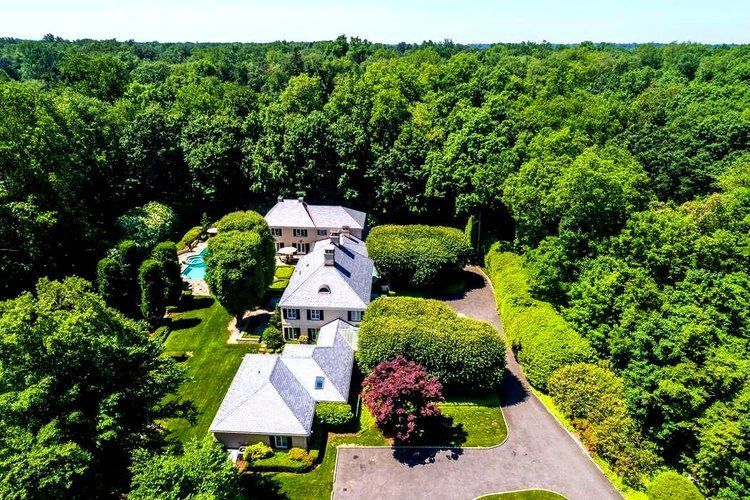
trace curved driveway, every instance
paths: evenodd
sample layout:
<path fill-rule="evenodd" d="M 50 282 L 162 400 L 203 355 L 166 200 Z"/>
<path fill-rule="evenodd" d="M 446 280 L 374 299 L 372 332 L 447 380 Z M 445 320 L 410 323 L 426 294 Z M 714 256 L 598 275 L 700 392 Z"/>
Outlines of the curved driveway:
<path fill-rule="evenodd" d="M 569 499 L 618 499 L 622 498 L 575 439 L 567 432 L 528 389 L 528 384 L 513 355 L 507 352 L 508 369 L 501 392 L 501 403 L 509 431 L 508 439 L 500 446 L 488 449 L 468 448 L 461 449 L 431 448 L 339 447 L 332 496 L 337 499 L 407 498 L 456 499 L 471 499 L 483 494 L 524 489 L 541 488 L 559 492 Z M 445 302 L 461 314 L 488 322 L 502 331 L 491 286 L 480 268 L 470 267 L 467 271 L 471 284 L 468 291 L 457 297 L 446 298 Z"/>

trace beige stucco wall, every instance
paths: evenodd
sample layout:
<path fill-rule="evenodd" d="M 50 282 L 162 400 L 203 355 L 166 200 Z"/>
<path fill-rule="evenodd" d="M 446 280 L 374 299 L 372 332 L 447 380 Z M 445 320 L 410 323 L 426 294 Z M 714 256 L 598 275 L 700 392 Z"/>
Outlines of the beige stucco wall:
<path fill-rule="evenodd" d="M 250 434 L 221 433 L 217 432 L 213 433 L 214 437 L 227 448 L 233 449 L 262 442 L 272 447 L 271 436 L 267 435 Z M 307 437 L 301 436 L 291 436 L 291 443 L 290 447 L 297 447 L 307 449 L 308 445 L 308 441 Z"/>
<path fill-rule="evenodd" d="M 312 251 L 315 242 L 329 238 L 332 231 L 340 231 L 342 228 L 298 228 L 301 229 L 307 229 L 308 233 L 307 237 L 295 237 L 293 231 L 296 228 L 286 227 L 281 227 L 282 232 L 282 236 L 274 236 L 275 243 L 282 243 L 286 246 L 293 246 L 293 243 L 308 243 L 310 246 L 310 251 Z M 362 229 L 351 229 L 350 232 L 356 238 L 362 239 Z M 316 234 L 318 229 L 326 229 L 328 233 L 324 236 Z M 275 226 L 271 229 L 277 228 L 279 227 Z"/>

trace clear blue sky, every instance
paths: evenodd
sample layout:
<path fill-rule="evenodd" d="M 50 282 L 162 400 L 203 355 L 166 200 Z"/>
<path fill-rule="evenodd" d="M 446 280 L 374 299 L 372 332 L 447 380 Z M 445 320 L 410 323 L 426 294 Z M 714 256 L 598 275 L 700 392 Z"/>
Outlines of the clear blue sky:
<path fill-rule="evenodd" d="M 569 43 L 587 40 L 616 42 L 687 41 L 718 43 L 750 43 L 750 7 L 748 0 L 471 0 L 446 2 L 441 0 L 388 0 L 372 1 L 350 0 L 264 0 L 0 0 L 0 36 L 38 39 L 48 32 L 66 38 L 107 38 L 170 41 L 254 41 L 331 39 L 342 33 L 381 42 L 414 42 L 452 38 L 455 42 L 542 41 Z"/>

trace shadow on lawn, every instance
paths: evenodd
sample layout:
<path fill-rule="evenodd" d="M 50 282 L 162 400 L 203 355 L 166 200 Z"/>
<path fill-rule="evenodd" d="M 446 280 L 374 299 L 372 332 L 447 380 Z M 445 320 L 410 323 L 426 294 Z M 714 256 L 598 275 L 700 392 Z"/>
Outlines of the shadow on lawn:
<path fill-rule="evenodd" d="M 289 498 L 280 491 L 280 483 L 268 476 L 258 473 L 248 473 L 242 475 L 241 482 L 242 489 L 249 499 L 284 499 Z"/>
<path fill-rule="evenodd" d="M 180 302 L 176 309 L 177 312 L 185 312 L 198 310 L 207 308 L 213 305 L 214 301 L 214 298 L 204 296 L 196 297 L 189 295 L 185 295 Z"/>
<path fill-rule="evenodd" d="M 446 457 L 452 460 L 457 460 L 463 453 L 462 445 L 466 442 L 467 434 L 462 424 L 454 424 L 453 418 L 442 415 L 434 419 L 426 429 L 423 435 L 408 446 L 393 446 L 393 457 L 401 463 L 409 467 L 413 467 L 433 463 L 438 453 L 447 452 Z"/>
<path fill-rule="evenodd" d="M 171 330 L 179 330 L 192 328 L 196 326 L 201 323 L 201 318 L 179 318 L 177 319 L 173 319 L 170 324 Z"/>

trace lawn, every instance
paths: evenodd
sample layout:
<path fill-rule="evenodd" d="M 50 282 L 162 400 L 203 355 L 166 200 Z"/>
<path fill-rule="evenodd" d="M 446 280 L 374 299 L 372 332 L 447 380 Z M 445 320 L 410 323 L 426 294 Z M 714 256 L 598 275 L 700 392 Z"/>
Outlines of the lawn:
<path fill-rule="evenodd" d="M 460 398 L 449 398 L 439 405 L 442 415 L 453 419 L 454 425 L 461 425 L 466 433 L 466 440 L 462 445 L 469 447 L 494 446 L 503 442 L 507 436 L 507 428 L 499 404 L 498 395 L 492 394 L 487 396 Z"/>
<path fill-rule="evenodd" d="M 565 500 L 565 497 L 557 493 L 546 490 L 524 490 L 522 491 L 504 493 L 495 493 L 478 497 L 477 500 L 556 500 Z"/>
<path fill-rule="evenodd" d="M 269 291 L 272 293 L 278 294 L 282 293 L 287 286 L 290 278 L 296 266 L 288 265 L 277 265 L 275 270 L 274 279 L 272 283 L 269 287 Z"/>
<path fill-rule="evenodd" d="M 244 355 L 257 349 L 256 345 L 227 345 L 228 334 L 227 327 L 231 317 L 218 302 L 209 297 L 192 298 L 192 304 L 185 309 L 172 314 L 172 330 L 165 343 L 166 351 L 172 353 L 184 353 L 189 380 L 181 387 L 180 395 L 194 402 L 198 410 L 197 423 L 191 426 L 187 420 L 179 419 L 168 421 L 165 426 L 179 439 L 184 442 L 193 437 L 201 437 L 205 435 L 230 383 L 234 376 Z"/>

